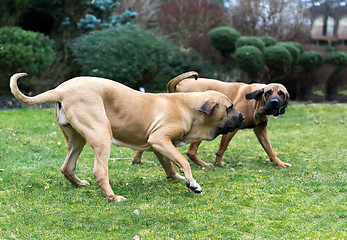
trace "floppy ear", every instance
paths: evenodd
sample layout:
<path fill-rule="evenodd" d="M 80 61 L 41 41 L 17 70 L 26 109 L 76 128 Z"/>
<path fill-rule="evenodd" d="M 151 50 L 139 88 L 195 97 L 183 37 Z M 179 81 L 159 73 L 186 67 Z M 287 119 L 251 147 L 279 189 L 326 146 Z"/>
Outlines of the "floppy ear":
<path fill-rule="evenodd" d="M 280 108 L 279 113 L 281 115 L 285 113 L 285 108 L 287 107 L 289 100 L 289 94 L 287 94 L 285 104 Z"/>
<path fill-rule="evenodd" d="M 203 104 L 198 110 L 206 114 L 206 115 L 210 115 L 218 103 L 217 102 L 215 99 L 210 98 L 206 100 Z"/>
<path fill-rule="evenodd" d="M 245 95 L 245 98 L 248 100 L 250 100 L 254 99 L 258 101 L 262 98 L 261 97 L 264 92 L 264 88 L 262 89 L 260 89 L 252 92 Z"/>

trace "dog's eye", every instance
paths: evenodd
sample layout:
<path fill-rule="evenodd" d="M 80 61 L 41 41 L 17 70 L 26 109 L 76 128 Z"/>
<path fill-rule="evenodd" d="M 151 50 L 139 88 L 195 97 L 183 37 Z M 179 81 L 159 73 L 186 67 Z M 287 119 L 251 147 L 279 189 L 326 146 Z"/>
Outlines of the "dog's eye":
<path fill-rule="evenodd" d="M 267 97 L 271 95 L 272 95 L 272 91 L 270 90 L 265 93 L 265 94 Z"/>
<path fill-rule="evenodd" d="M 280 95 L 278 96 L 284 97 L 285 95 L 283 91 L 281 89 L 278 94 Z"/>
<path fill-rule="evenodd" d="M 233 110 L 233 104 L 232 104 L 228 107 L 227 108 L 227 113 L 228 113 Z"/>

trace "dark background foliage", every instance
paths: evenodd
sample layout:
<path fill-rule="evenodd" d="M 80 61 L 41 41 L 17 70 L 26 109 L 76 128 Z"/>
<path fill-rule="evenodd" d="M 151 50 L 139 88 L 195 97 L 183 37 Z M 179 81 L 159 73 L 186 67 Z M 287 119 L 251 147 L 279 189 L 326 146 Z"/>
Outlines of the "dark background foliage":
<path fill-rule="evenodd" d="M 340 1 L 308 1 L 252 0 L 237 1 L 219 0 L 169 0 L 165 1 L 153 0 L 101 0 L 97 1 L 85 0 L 15 0 L 2 0 L 0 4 L 0 25 L 4 27 L 18 27 L 29 32 L 22 32 L 26 38 L 22 43 L 17 41 L 15 35 L 3 37 L 0 48 L 1 61 L 0 88 L 3 95 L 9 95 L 8 86 L 8 77 L 15 72 L 29 72 L 31 76 L 21 83 L 23 90 L 34 94 L 56 86 L 69 78 L 83 74 L 106 77 L 123 83 L 134 88 L 145 87 L 147 91 L 165 91 L 166 83 L 173 77 L 185 71 L 198 71 L 200 76 L 214 78 L 226 81 L 261 82 L 280 82 L 288 88 L 292 99 L 321 101 L 326 100 L 347 101 L 346 41 L 330 43 L 326 41 L 313 42 L 310 38 L 310 30 L 313 19 L 318 16 L 331 16 L 337 21 L 346 15 L 347 6 L 340 5 Z M 34 32 L 38 33 L 36 40 L 31 40 Z"/>

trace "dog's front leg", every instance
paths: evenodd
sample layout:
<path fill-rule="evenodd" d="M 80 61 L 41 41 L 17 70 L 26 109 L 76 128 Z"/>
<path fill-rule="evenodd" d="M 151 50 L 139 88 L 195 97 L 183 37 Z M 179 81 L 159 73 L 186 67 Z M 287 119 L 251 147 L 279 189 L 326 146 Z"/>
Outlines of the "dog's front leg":
<path fill-rule="evenodd" d="M 237 130 L 234 131 L 224 135 L 222 135 L 221 141 L 218 149 L 215 155 L 216 155 L 216 159 L 215 164 L 217 166 L 226 166 L 226 163 L 222 161 L 222 159 L 227 148 L 231 140 L 234 136 L 236 134 Z"/>
<path fill-rule="evenodd" d="M 182 154 L 177 150 L 173 144 L 172 145 L 171 139 L 165 138 L 157 138 L 153 136 L 150 136 L 148 140 L 148 141 L 155 150 L 162 155 L 166 157 L 162 158 L 158 161 L 163 161 L 163 159 L 167 158 L 171 160 L 175 165 L 177 165 L 181 172 L 183 172 L 185 176 L 187 187 L 191 189 L 195 192 L 201 194 L 202 190 L 199 184 L 193 179 L 190 166 L 186 158 L 184 158 Z M 165 170 L 169 169 L 167 161 L 164 162 L 161 162 Z"/>
<path fill-rule="evenodd" d="M 283 167 L 292 167 L 292 165 L 288 163 L 285 163 L 283 162 L 279 159 L 278 158 L 271 145 L 271 143 L 267 134 L 267 130 L 266 125 L 257 125 L 253 130 L 263 148 L 266 152 L 272 162 L 277 165 Z"/>
<path fill-rule="evenodd" d="M 166 157 L 158 152 L 155 151 L 154 153 L 158 159 L 160 163 L 164 169 L 166 173 L 167 177 L 175 180 L 180 180 L 185 179 L 184 177 L 180 175 L 176 172 L 174 167 L 171 161 Z"/>
<path fill-rule="evenodd" d="M 144 163 L 142 161 L 142 156 L 144 152 L 145 151 L 136 151 L 136 153 L 133 159 L 132 164 L 140 164 Z"/>
<path fill-rule="evenodd" d="M 187 150 L 187 155 L 189 158 L 191 160 L 197 164 L 202 167 L 213 167 L 213 164 L 211 163 L 207 163 L 201 160 L 198 155 L 197 153 L 199 145 L 201 144 L 201 140 L 200 142 L 198 142 L 190 144 L 188 151 Z"/>

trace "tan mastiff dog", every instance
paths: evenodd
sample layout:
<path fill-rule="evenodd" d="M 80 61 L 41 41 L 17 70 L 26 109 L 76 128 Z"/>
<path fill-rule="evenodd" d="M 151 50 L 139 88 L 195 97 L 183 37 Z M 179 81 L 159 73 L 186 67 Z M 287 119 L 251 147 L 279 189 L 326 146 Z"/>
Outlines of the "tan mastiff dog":
<path fill-rule="evenodd" d="M 244 118 L 242 114 L 235 110 L 231 101 L 225 95 L 215 91 L 210 91 L 199 93 L 156 94 L 142 93 L 131 89 L 119 83 L 105 79 L 93 77 L 77 77 L 63 83 L 56 88 L 45 92 L 34 97 L 28 97 L 21 93 L 17 85 L 17 79 L 27 75 L 26 73 L 13 74 L 10 80 L 10 87 L 13 94 L 17 99 L 26 104 L 33 105 L 51 102 L 55 102 L 55 117 L 67 142 L 68 150 L 66 159 L 60 170 L 72 184 L 79 187 L 89 185 L 87 181 L 81 180 L 75 175 L 76 163 L 81 151 L 87 142 L 92 148 L 95 155 L 93 174 L 96 180 L 110 202 L 127 200 L 123 197 L 115 195 L 109 183 L 108 168 L 108 162 L 112 143 L 116 145 L 141 150 L 154 151 L 169 178 L 186 180 L 187 187 L 199 194 L 202 190 L 200 185 L 193 179 L 190 166 L 188 162 L 175 147 L 203 140 L 212 140 L 220 134 L 231 132 L 240 127 Z M 183 177 L 176 172 L 172 163 L 176 164 L 185 177 Z"/>
<path fill-rule="evenodd" d="M 283 85 L 275 83 L 271 84 L 247 84 L 239 82 L 224 82 L 212 79 L 197 78 L 197 72 L 190 72 L 178 76 L 170 81 L 167 86 L 168 93 L 179 92 L 202 92 L 210 90 L 214 90 L 222 93 L 229 97 L 234 104 L 235 108 L 243 114 L 245 118 L 241 127 L 230 133 L 223 135 L 217 152 L 215 165 L 223 166 L 226 164 L 221 160 L 231 140 L 239 129 L 252 128 L 256 136 L 272 162 L 278 166 L 287 167 L 292 167 L 290 163 L 285 163 L 279 160 L 271 145 L 267 132 L 267 125 L 270 115 L 277 116 L 284 113 L 289 101 L 289 95 L 286 89 Z M 205 167 L 211 167 L 214 165 L 203 161 L 197 156 L 197 151 L 201 141 L 190 145 L 187 154 L 190 159 L 199 165 Z M 142 152 L 137 152 L 132 163 L 141 163 Z M 195 76 L 195 79 L 187 78 L 188 75 Z"/>

